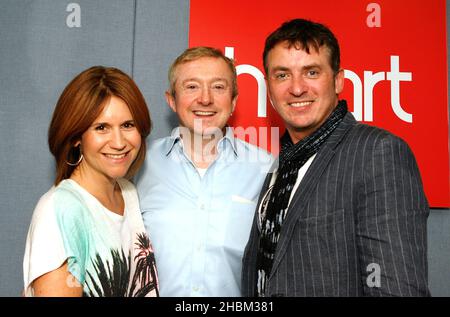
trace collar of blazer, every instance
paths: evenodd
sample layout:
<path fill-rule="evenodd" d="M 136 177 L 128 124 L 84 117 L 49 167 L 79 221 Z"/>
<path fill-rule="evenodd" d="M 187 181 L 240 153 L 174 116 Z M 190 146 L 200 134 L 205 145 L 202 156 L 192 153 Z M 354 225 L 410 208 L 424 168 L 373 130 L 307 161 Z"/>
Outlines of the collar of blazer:
<path fill-rule="evenodd" d="M 275 254 L 270 278 L 277 268 L 283 255 L 286 251 L 289 242 L 295 225 L 303 210 L 306 206 L 310 196 L 321 176 L 330 162 L 335 153 L 336 147 L 342 142 L 349 131 L 358 123 L 349 111 L 340 124 L 324 143 L 317 153 L 316 157 L 303 178 L 300 185 L 294 195 L 291 202 L 285 219 L 282 226 L 280 236 Z M 262 194 L 266 191 L 273 173 L 269 173 L 263 187 Z M 297 210 L 292 213 L 291 210 Z"/>

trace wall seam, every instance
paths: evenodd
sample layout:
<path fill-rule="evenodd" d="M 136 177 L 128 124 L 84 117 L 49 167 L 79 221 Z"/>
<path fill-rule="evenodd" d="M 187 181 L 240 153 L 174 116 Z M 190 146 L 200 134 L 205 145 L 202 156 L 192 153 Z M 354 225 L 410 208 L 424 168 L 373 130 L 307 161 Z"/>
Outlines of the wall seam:
<path fill-rule="evenodd" d="M 134 0 L 133 3 L 133 21 L 132 36 L 131 55 L 131 77 L 134 78 L 134 69 L 135 55 L 136 35 L 137 14 L 137 0 Z"/>

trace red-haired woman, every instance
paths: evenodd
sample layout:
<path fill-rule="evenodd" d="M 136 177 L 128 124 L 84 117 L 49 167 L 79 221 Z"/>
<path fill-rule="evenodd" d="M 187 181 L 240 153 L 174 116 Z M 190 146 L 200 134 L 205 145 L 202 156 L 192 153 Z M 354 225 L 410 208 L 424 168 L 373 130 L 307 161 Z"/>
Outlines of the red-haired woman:
<path fill-rule="evenodd" d="M 54 185 L 39 201 L 34 211 L 27 238 L 24 260 L 25 296 L 158 296 L 158 282 L 152 247 L 142 222 L 137 194 L 134 185 L 129 181 L 144 161 L 146 150 L 145 138 L 150 134 L 151 122 L 146 103 L 139 89 L 130 77 L 118 69 L 96 66 L 84 71 L 74 78 L 64 90 L 57 103 L 49 129 L 48 145 L 56 161 L 56 177 Z"/>

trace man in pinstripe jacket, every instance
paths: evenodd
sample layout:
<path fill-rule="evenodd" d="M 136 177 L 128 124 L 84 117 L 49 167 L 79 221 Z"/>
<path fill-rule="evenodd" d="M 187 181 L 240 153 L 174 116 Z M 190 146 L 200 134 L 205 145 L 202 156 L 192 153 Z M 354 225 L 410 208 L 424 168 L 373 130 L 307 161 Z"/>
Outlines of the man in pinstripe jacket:
<path fill-rule="evenodd" d="M 340 66 L 339 45 L 331 31 L 324 25 L 301 19 L 285 22 L 267 38 L 263 56 L 269 95 L 273 106 L 285 122 L 286 132 L 283 136 L 278 168 L 267 176 L 260 197 L 252 229 L 243 259 L 242 294 L 246 296 L 429 296 L 427 282 L 427 220 L 429 209 L 414 156 L 406 142 L 384 130 L 358 123 L 347 109 L 346 101 L 337 99 L 343 88 L 344 74 Z"/>

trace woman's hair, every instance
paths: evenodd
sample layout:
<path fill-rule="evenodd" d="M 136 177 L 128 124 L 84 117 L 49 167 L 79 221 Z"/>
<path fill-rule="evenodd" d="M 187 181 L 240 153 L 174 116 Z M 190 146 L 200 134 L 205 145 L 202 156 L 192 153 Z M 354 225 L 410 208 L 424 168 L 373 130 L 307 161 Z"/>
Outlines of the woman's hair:
<path fill-rule="evenodd" d="M 66 162 L 75 163 L 78 159 L 79 151 L 74 146 L 76 142 L 81 140 L 81 136 L 101 113 L 109 100 L 113 96 L 120 98 L 126 103 L 131 113 L 136 126 L 142 138 L 141 146 L 136 158 L 125 176 L 130 179 L 140 168 L 145 158 L 146 148 L 145 140 L 151 129 L 151 121 L 148 109 L 144 98 L 138 87 L 130 77 L 120 70 L 112 67 L 94 66 L 80 73 L 68 84 L 60 96 L 55 108 L 48 132 L 48 140 L 50 151 L 56 159 L 56 171 L 55 186 L 62 180 L 70 177 L 76 166 L 70 166 Z"/>

